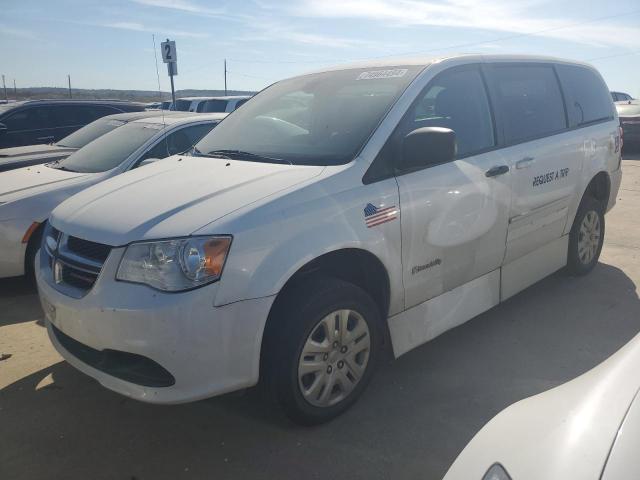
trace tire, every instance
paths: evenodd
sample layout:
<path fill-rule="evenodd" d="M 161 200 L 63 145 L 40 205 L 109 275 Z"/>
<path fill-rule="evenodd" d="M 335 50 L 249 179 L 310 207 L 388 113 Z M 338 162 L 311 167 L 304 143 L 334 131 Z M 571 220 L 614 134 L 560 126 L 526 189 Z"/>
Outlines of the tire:
<path fill-rule="evenodd" d="M 335 278 L 325 277 L 315 277 L 290 289 L 270 317 L 265 356 L 268 389 L 288 417 L 294 422 L 301 425 L 314 425 L 326 422 L 341 414 L 352 406 L 365 389 L 372 376 L 381 352 L 381 321 L 378 307 L 367 293 L 355 285 Z M 346 326 L 346 330 L 333 329 L 333 334 L 329 332 L 331 323 L 338 326 Z"/>
<path fill-rule="evenodd" d="M 569 238 L 569 243 L 567 261 L 567 272 L 572 275 L 585 275 L 593 269 L 598 261 L 604 241 L 605 229 L 604 207 L 601 202 L 590 196 L 586 195 L 582 200 L 573 223 Z"/>
<path fill-rule="evenodd" d="M 42 240 L 42 236 L 44 229 L 42 224 L 32 235 L 27 246 L 25 254 L 25 276 L 28 281 L 35 284 L 35 257 L 40 248 Z"/>

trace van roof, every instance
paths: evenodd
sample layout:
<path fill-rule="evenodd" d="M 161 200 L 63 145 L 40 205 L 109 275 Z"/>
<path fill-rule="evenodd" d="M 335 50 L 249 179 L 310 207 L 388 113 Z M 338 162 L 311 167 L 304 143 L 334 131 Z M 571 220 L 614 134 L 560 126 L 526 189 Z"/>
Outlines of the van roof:
<path fill-rule="evenodd" d="M 429 65 L 442 62 L 463 59 L 469 63 L 482 62 L 513 62 L 517 61 L 526 62 L 536 62 L 567 63 L 581 65 L 593 68 L 587 63 L 548 56 L 530 55 L 498 54 L 489 55 L 483 54 L 449 54 L 451 55 L 429 56 L 397 57 L 391 57 L 372 59 L 346 63 L 315 70 L 308 73 L 317 73 L 325 71 L 334 71 L 361 68 L 375 68 L 394 67 L 402 65 L 411 65 L 427 67 Z"/>

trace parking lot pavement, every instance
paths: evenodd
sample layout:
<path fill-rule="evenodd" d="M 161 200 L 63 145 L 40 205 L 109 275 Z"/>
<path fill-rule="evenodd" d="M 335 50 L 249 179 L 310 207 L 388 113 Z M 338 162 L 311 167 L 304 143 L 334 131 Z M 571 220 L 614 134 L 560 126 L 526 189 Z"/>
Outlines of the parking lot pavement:
<path fill-rule="evenodd" d="M 398 359 L 382 365 L 367 392 L 350 412 L 332 423 L 311 429 L 291 425 L 253 391 L 179 406 L 155 406 L 132 401 L 107 390 L 62 361 L 50 345 L 41 322 L 42 315 L 34 289 L 22 280 L 0 280 L 0 353 L 13 355 L 0 363 L 0 479 L 174 479 L 181 478 L 314 479 L 438 479 L 477 430 L 505 406 L 571 379 L 604 360 L 640 331 L 640 304 L 637 286 L 640 280 L 640 153 L 624 160 L 624 177 L 616 208 L 607 217 L 606 241 L 599 266 L 587 277 L 570 278 L 557 273 L 486 313 Z"/>

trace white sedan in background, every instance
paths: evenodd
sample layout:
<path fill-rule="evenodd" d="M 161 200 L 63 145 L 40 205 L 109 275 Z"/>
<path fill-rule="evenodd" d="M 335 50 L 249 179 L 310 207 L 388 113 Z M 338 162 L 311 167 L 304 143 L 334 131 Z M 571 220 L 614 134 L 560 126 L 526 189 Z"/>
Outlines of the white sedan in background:
<path fill-rule="evenodd" d="M 551 390 L 512 405 L 493 418 L 468 444 L 450 468 L 443 480 L 617 480 L 640 479 L 640 400 L 638 394 L 640 387 L 640 334 L 620 350 L 596 368 L 569 382 Z"/>
<path fill-rule="evenodd" d="M 225 117 L 225 113 L 207 114 L 173 112 L 165 115 L 134 121 L 115 129 L 83 147 L 65 159 L 44 165 L 32 166 L 0 173 L 0 278 L 19 276 L 32 271 L 35 254 L 39 248 L 43 225 L 51 212 L 58 204 L 78 192 L 90 186 L 124 172 L 141 166 L 151 161 L 187 151 Z"/>

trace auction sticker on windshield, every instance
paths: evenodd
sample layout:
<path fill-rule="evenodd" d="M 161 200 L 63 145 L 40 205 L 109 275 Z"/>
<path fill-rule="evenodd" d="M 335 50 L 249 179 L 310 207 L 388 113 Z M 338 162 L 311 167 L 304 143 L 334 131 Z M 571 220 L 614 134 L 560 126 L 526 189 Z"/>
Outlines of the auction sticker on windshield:
<path fill-rule="evenodd" d="M 357 78 L 357 80 L 377 79 L 386 78 L 396 78 L 403 77 L 407 73 L 408 69 L 388 69 L 386 70 L 382 70 L 362 72 Z"/>

